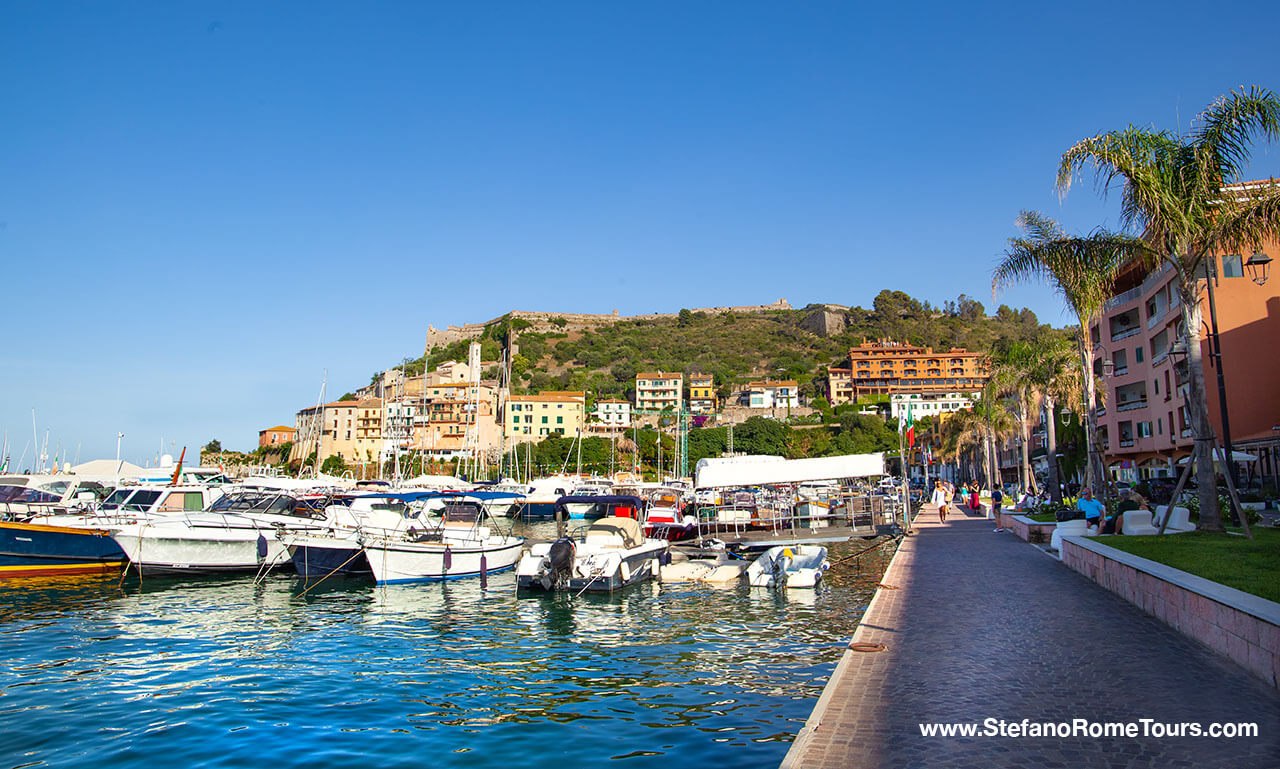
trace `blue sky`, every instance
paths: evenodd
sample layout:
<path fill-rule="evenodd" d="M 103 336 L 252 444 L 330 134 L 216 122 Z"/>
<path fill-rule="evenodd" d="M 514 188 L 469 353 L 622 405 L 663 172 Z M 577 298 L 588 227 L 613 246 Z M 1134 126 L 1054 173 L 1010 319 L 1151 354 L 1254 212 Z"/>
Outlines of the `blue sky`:
<path fill-rule="evenodd" d="M 421 352 L 426 326 L 484 320 L 512 309 L 636 313 L 777 300 L 868 305 L 879 289 L 899 289 L 939 304 L 963 292 L 989 302 L 989 271 L 1023 207 L 1043 210 L 1077 231 L 1116 222 L 1116 207 L 1083 184 L 1061 202 L 1052 185 L 1057 159 L 1077 139 L 1134 122 L 1178 130 L 1215 97 L 1243 83 L 1280 88 L 1273 39 L 1280 8 L 1275 2 L 1055 4 L 687 2 L 605 3 L 66 3 L 17 0 L 0 5 L 0 249 L 6 271 L 0 416 L 16 461 L 31 436 L 32 407 L 41 441 L 84 459 L 114 456 L 116 432 L 125 432 L 124 456 L 153 463 L 162 445 L 253 447 L 258 429 L 292 421 L 294 411 L 315 401 L 324 369 L 332 396 L 365 384 L 374 371 Z M 1000 297 L 1057 324 L 1066 321 L 1049 291 L 1026 287 Z M 1276 147 L 1257 153 L 1254 177 L 1280 174 Z"/>

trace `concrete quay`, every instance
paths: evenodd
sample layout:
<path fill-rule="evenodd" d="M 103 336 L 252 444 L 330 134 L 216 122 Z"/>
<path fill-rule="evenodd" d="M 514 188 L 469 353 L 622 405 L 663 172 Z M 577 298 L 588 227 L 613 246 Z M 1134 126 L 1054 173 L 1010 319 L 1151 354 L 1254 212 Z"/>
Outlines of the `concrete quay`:
<path fill-rule="evenodd" d="M 884 577 L 882 586 L 864 615 L 852 642 L 886 645 L 882 652 L 846 651 L 782 765 L 783 769 L 856 769 L 876 767 L 1023 767 L 1072 768 L 1219 767 L 1273 769 L 1280 767 L 1280 695 L 1241 668 L 1009 534 L 993 534 L 993 521 L 954 509 L 943 524 L 929 505 L 917 521 L 916 535 L 905 539 Z M 1138 736 L 922 736 L 921 724 L 977 724 L 980 731 L 988 718 L 1007 722 L 1060 723 L 1081 719 L 1098 724 L 1137 724 Z M 1165 724 L 1257 724 L 1258 737 L 1144 737 L 1142 718 Z"/>

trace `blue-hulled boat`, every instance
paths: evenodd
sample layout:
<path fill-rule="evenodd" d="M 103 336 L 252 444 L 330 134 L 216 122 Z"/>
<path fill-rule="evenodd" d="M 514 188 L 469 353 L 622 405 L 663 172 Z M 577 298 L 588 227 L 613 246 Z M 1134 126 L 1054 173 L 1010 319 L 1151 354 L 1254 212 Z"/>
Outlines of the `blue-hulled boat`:
<path fill-rule="evenodd" d="M 120 570 L 126 559 L 125 553 L 104 529 L 76 528 L 30 523 L 0 522 L 0 578 L 52 575 L 103 573 Z"/>

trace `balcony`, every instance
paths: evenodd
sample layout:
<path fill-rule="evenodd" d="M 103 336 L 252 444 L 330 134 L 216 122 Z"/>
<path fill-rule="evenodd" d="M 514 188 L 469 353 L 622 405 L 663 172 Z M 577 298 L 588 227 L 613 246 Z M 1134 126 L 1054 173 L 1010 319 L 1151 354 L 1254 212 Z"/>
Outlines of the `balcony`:
<path fill-rule="evenodd" d="M 1144 398 L 1139 400 L 1133 400 L 1117 403 L 1116 408 L 1117 412 L 1123 412 L 1146 408 L 1148 404 L 1147 400 Z"/>
<path fill-rule="evenodd" d="M 1141 326 L 1136 325 L 1130 327 L 1122 328 L 1113 332 L 1111 336 L 1111 341 L 1115 342 L 1123 339 L 1131 337 L 1137 334 L 1141 331 Z"/>
<path fill-rule="evenodd" d="M 1135 443 L 1134 439 L 1130 438 L 1121 438 L 1119 442 L 1119 446 L 1123 448 L 1134 447 Z"/>
<path fill-rule="evenodd" d="M 1143 289 L 1141 285 L 1115 296 L 1106 302 L 1105 311 L 1110 311 L 1137 299 L 1141 296 Z"/>

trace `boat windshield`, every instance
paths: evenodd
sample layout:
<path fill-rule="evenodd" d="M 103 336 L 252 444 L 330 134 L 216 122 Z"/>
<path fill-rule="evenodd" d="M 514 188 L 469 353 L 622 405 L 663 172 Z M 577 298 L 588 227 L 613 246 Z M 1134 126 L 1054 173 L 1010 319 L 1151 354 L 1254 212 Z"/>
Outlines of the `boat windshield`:
<path fill-rule="evenodd" d="M 0 487 L 0 503 L 16 501 L 23 492 L 27 490 L 25 486 L 5 485 Z"/>
<path fill-rule="evenodd" d="M 101 506 L 101 510 L 112 510 L 119 509 L 125 500 L 133 493 L 134 489 L 125 488 L 121 488 L 113 491 L 103 502 Z"/>
<path fill-rule="evenodd" d="M 23 503 L 55 503 L 61 500 L 61 495 L 33 488 L 20 489 L 21 493 L 14 498 L 8 501 Z"/>
<path fill-rule="evenodd" d="M 249 491 L 225 494 L 208 509 L 213 512 L 226 512 L 243 513 L 247 512 L 262 513 L 282 513 L 287 514 L 293 511 L 295 498 L 286 495 Z"/>

